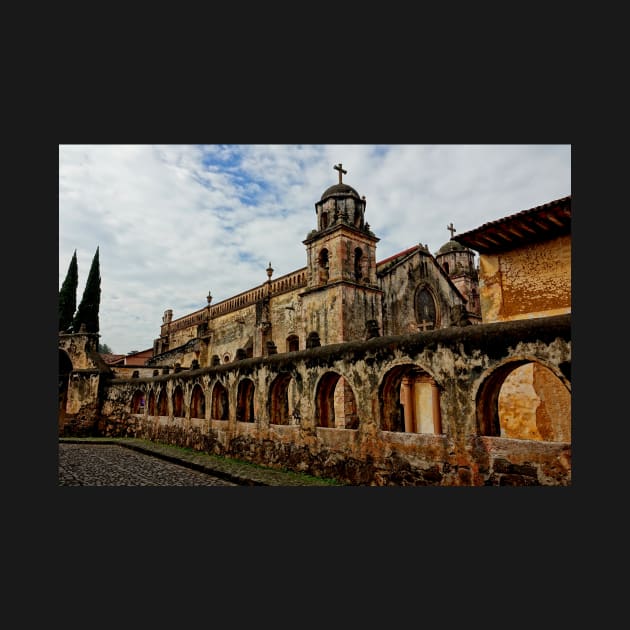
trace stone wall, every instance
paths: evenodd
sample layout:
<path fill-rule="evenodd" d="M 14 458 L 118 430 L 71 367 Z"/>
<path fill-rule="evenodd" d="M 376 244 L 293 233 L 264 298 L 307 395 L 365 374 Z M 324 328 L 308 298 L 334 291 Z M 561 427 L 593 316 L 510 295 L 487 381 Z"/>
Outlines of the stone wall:
<path fill-rule="evenodd" d="M 503 253 L 490 255 L 480 254 L 480 295 L 483 322 L 501 321 L 557 315 L 571 312 L 571 235 L 565 235 L 548 241 L 522 246 Z"/>
<path fill-rule="evenodd" d="M 502 435 L 497 425 L 499 387 L 513 370 L 525 364 L 544 366 L 556 383 L 570 393 L 570 315 L 549 318 L 480 325 L 327 346 L 304 351 L 247 359 L 220 366 L 148 378 L 112 380 L 104 394 L 98 428 L 101 435 L 142 437 L 255 462 L 366 485 L 571 485 L 571 441 L 545 439 L 544 434 L 516 438 Z M 434 382 L 439 394 L 440 433 L 397 432 L 383 429 L 387 384 L 395 372 L 418 368 Z M 169 401 L 177 387 L 183 391 L 183 415 L 174 417 L 170 401 L 165 415 L 150 415 L 148 405 L 142 414 L 130 414 L 130 403 L 136 390 L 156 399 L 164 389 Z M 344 380 L 343 401 L 338 393 L 330 405 L 337 410 L 356 406 L 357 428 L 319 427 L 321 411 L 334 390 L 326 386 L 340 377 Z M 251 422 L 237 421 L 239 396 L 246 378 L 254 383 Z M 291 423 L 278 425 L 277 385 L 291 381 L 288 391 Z M 218 382 L 227 391 L 229 411 L 227 419 L 212 418 L 213 400 Z M 190 417 L 191 395 L 197 384 L 206 395 L 203 418 Z M 432 431 L 432 423 L 423 421 L 416 430 Z M 551 389 L 546 381 L 540 383 L 539 391 Z M 430 399 L 426 397 L 417 404 L 424 408 Z M 545 419 L 539 417 L 535 422 L 544 427 Z"/>

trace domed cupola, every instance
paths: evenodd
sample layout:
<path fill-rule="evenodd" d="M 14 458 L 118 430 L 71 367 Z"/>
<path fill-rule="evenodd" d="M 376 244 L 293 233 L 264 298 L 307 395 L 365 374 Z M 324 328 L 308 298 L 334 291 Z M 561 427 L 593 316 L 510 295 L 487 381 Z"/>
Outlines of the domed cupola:
<path fill-rule="evenodd" d="M 469 252 L 468 248 L 467 248 L 456 241 L 450 240 L 441 247 L 438 251 L 437 255 L 445 254 L 447 253 L 459 251 L 464 252 Z"/>
<path fill-rule="evenodd" d="M 467 309 L 470 314 L 480 316 L 480 309 L 478 279 L 478 273 L 475 267 L 475 252 L 453 239 L 453 234 L 456 230 L 451 222 L 447 228 L 451 233 L 451 239 L 440 248 L 435 256 L 436 260 L 463 296 L 467 301 Z"/>
<path fill-rule="evenodd" d="M 369 225 L 365 224 L 364 216 L 366 203 L 365 197 L 361 197 L 355 189 L 342 181 L 343 174 L 347 173 L 339 163 L 333 167 L 339 174 L 339 182 L 325 190 L 321 197 L 320 201 L 315 203 L 315 208 L 317 216 L 317 232 L 321 232 L 339 225 L 345 225 L 369 233 Z"/>
<path fill-rule="evenodd" d="M 441 246 L 435 256 L 437 261 L 450 277 L 461 275 L 474 274 L 474 252 L 460 243 L 453 239 L 453 234 L 456 230 L 451 222 L 447 228 L 451 233 L 451 238 L 448 242 Z"/>

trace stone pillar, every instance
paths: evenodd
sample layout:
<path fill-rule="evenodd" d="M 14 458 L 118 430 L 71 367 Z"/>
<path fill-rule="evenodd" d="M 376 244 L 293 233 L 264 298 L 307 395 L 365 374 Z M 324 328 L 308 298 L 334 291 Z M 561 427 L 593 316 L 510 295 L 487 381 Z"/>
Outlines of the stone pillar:
<path fill-rule="evenodd" d="M 403 377 L 401 385 L 401 391 L 400 400 L 403 405 L 404 413 L 405 432 L 412 433 L 414 432 L 413 410 L 413 397 L 412 393 L 413 385 L 413 380 L 408 377 Z"/>
<path fill-rule="evenodd" d="M 434 434 L 442 434 L 441 420 L 440 401 L 439 390 L 436 383 L 433 380 L 431 383 L 431 389 L 433 405 L 433 418 Z"/>

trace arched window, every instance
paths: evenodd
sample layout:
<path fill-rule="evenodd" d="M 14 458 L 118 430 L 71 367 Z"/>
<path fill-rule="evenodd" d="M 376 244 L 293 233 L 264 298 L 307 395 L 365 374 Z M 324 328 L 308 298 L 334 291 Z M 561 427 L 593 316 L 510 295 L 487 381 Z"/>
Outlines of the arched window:
<path fill-rule="evenodd" d="M 320 252 L 318 257 L 319 273 L 319 281 L 322 283 L 327 283 L 329 276 L 329 253 L 327 249 L 323 248 Z"/>
<path fill-rule="evenodd" d="M 449 273 L 449 263 L 446 261 L 444 261 L 443 264 L 443 268 L 448 275 Z"/>
<path fill-rule="evenodd" d="M 306 348 L 308 349 L 321 346 L 321 343 L 319 335 L 316 331 L 311 331 L 307 337 L 306 344 Z"/>
<path fill-rule="evenodd" d="M 415 298 L 415 306 L 417 323 L 420 331 L 432 330 L 437 328 L 438 324 L 437 320 L 438 316 L 435 300 L 431 291 L 426 286 L 420 288 L 417 292 Z"/>
<path fill-rule="evenodd" d="M 316 394 L 316 407 L 315 414 L 318 427 L 357 429 L 359 424 L 356 400 L 352 388 L 342 376 L 334 372 L 327 372 L 318 383 Z"/>
<path fill-rule="evenodd" d="M 299 337 L 296 335 L 289 335 L 287 338 L 286 342 L 287 348 L 287 352 L 291 352 L 298 351 L 299 349 Z"/>
<path fill-rule="evenodd" d="M 289 387 L 292 382 L 292 378 L 290 374 L 280 374 L 273 382 L 270 389 L 269 406 L 269 415 L 271 424 L 277 424 L 286 425 L 290 424 L 291 412 L 289 401 Z"/>

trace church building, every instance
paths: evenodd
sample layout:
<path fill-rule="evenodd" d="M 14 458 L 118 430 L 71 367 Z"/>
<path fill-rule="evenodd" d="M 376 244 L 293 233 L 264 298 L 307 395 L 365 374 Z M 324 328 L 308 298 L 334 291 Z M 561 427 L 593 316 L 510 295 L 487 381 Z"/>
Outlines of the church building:
<path fill-rule="evenodd" d="M 316 224 L 303 241 L 306 252 L 306 266 L 274 279 L 270 262 L 266 282 L 215 304 L 208 293 L 206 307 L 174 319 L 171 309 L 165 310 L 159 336 L 153 343 L 153 355 L 145 364 L 166 370 L 193 369 L 214 366 L 244 359 L 381 336 L 401 335 L 449 327 L 481 323 L 478 278 L 474 252 L 453 239 L 454 226 L 450 223 L 451 239 L 433 256 L 425 245 L 417 244 L 383 260 L 377 261 L 377 238 L 366 220 L 366 199 L 342 179 L 346 172 L 339 163 L 333 167 L 338 173 L 338 182 L 326 189 L 315 204 Z"/>

